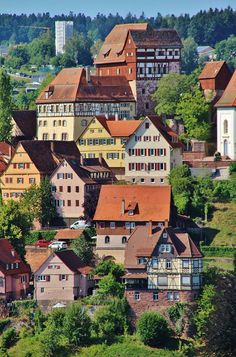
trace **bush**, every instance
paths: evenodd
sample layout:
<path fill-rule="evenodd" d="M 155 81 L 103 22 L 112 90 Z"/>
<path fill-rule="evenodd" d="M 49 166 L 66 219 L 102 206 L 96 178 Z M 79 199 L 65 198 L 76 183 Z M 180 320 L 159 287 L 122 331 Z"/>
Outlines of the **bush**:
<path fill-rule="evenodd" d="M 34 310 L 37 304 L 35 300 L 20 300 L 12 302 L 11 315 L 16 316 L 23 317 L 27 316 L 28 317 L 32 312 L 32 310 Z"/>
<path fill-rule="evenodd" d="M 6 350 L 12 346 L 16 341 L 17 337 L 17 334 L 15 328 L 9 328 L 3 332 L 1 339 L 1 348 L 5 350 Z"/>
<path fill-rule="evenodd" d="M 232 247 L 224 246 L 205 246 L 201 244 L 201 250 L 204 255 L 210 257 L 212 256 L 213 257 L 234 257 L 235 251 L 236 253 L 236 248 Z"/>
<path fill-rule="evenodd" d="M 233 172 L 236 172 L 236 163 L 231 163 L 229 167 L 230 176 Z"/>
<path fill-rule="evenodd" d="M 1 319 L 0 322 L 0 334 L 4 331 L 5 327 L 9 324 L 11 320 L 9 319 Z"/>
<path fill-rule="evenodd" d="M 91 321 L 89 316 L 87 314 L 84 307 L 77 303 L 73 303 L 75 304 L 70 305 L 66 310 L 64 321 L 64 333 L 71 343 L 77 346 L 81 346 L 86 344 L 89 342 L 90 338 Z"/>
<path fill-rule="evenodd" d="M 35 244 L 38 240 L 43 239 L 49 241 L 53 240 L 56 234 L 56 231 L 52 230 L 47 230 L 49 231 L 29 231 L 25 237 L 25 243 L 26 245 L 30 245 Z"/>
<path fill-rule="evenodd" d="M 141 316 L 138 321 L 138 333 L 142 342 L 146 345 L 152 346 L 154 347 L 158 347 L 166 345 L 170 336 L 170 330 L 168 326 L 167 322 L 163 316 L 156 312 L 146 312 L 141 315 Z"/>

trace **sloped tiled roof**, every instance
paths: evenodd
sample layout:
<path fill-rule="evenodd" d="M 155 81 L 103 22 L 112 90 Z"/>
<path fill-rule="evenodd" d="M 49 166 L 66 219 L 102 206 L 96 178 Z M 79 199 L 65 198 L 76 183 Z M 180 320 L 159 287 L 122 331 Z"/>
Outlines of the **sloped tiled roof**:
<path fill-rule="evenodd" d="M 82 229 L 61 229 L 59 230 L 58 230 L 54 238 L 56 240 L 66 240 L 70 239 L 71 240 L 79 238 L 82 234 L 84 230 Z"/>
<path fill-rule="evenodd" d="M 37 168 L 41 173 L 50 174 L 54 171 L 60 161 L 61 162 L 65 158 L 80 158 L 80 153 L 74 141 L 53 141 L 31 140 L 27 140 L 19 143 L 21 144 Z"/>
<path fill-rule="evenodd" d="M 171 129 L 167 124 L 164 124 L 163 120 L 159 117 L 155 115 L 151 115 L 147 116 L 158 130 L 160 133 L 165 139 L 171 147 L 176 148 L 183 148 L 183 144 L 179 141 L 178 136 L 178 134 Z"/>
<path fill-rule="evenodd" d="M 219 100 L 215 105 L 215 107 L 235 107 L 236 105 L 236 70 L 235 70 L 224 92 L 222 96 Z"/>
<path fill-rule="evenodd" d="M 36 135 L 36 111 L 32 110 L 16 110 L 12 111 L 12 117 L 14 121 L 25 137 L 29 138 L 34 138 Z"/>
<path fill-rule="evenodd" d="M 0 270 L 6 275 L 12 275 L 20 273 L 30 273 L 30 269 L 29 265 L 23 262 L 19 255 L 15 250 L 8 239 L 0 239 Z M 19 268 L 11 269 L 7 270 L 6 268 L 6 264 L 11 264 L 13 263 L 19 263 Z"/>
<path fill-rule="evenodd" d="M 210 79 L 214 78 L 218 75 L 224 64 L 226 64 L 226 62 L 224 61 L 210 61 L 212 62 L 207 62 L 204 67 L 201 73 L 198 78 L 200 79 L 198 80 L 205 79 Z"/>
<path fill-rule="evenodd" d="M 158 248 L 159 244 L 163 243 L 167 243 L 172 244 L 173 249 L 172 254 L 177 257 L 184 258 L 199 258 L 203 256 L 200 251 L 187 233 L 182 233 L 174 230 L 170 227 L 166 228 L 162 228 L 156 227 L 152 229 L 152 233 L 153 234 L 149 235 L 149 226 L 139 226 L 131 235 L 127 243 L 125 251 L 125 268 L 130 269 L 144 269 L 145 265 L 137 264 L 137 258 L 142 256 L 149 257 L 158 255 Z M 163 240 L 163 233 L 167 233 L 167 238 Z"/>
<path fill-rule="evenodd" d="M 134 29 L 132 30 L 146 31 L 148 27 L 148 23 L 137 23 L 135 24 L 124 24 L 116 25 L 108 35 L 105 40 L 97 57 L 95 61 L 93 62 L 96 64 L 102 62 L 111 62 L 112 60 L 115 62 L 121 62 L 125 61 L 125 57 L 124 54 L 118 57 L 118 53 L 119 55 L 123 51 L 124 47 L 128 34 L 129 30 Z"/>
<path fill-rule="evenodd" d="M 146 186 L 136 185 L 102 185 L 96 211 L 94 218 L 95 221 L 147 221 L 151 220 L 155 222 L 160 221 L 169 221 L 170 217 L 171 199 L 171 186 L 152 186 L 144 185 Z M 128 205 L 132 202 L 137 202 L 137 206 L 134 215 L 128 215 Z M 125 213 L 122 213 L 122 200 L 125 200 Z"/>
<path fill-rule="evenodd" d="M 86 78 L 86 71 L 82 68 L 68 68 L 66 69 L 62 69 L 52 82 L 41 92 L 36 101 L 36 103 L 49 103 L 72 102 L 89 102 L 93 101 L 100 102 L 135 101 L 131 88 L 127 79 L 122 76 L 112 77 L 114 76 L 107 76 L 101 77 L 95 76 L 91 76 L 88 82 Z"/>
<path fill-rule="evenodd" d="M 88 265 L 84 264 L 80 258 L 71 250 L 63 250 L 59 251 L 56 251 L 54 254 L 72 271 L 76 273 L 76 272 L 80 272 L 80 269 L 83 268 L 88 267 Z"/>

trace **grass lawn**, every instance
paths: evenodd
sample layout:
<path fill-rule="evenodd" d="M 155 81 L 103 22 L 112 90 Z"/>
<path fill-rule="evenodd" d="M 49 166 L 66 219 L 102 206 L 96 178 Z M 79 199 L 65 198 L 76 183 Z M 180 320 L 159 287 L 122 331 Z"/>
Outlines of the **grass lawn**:
<path fill-rule="evenodd" d="M 230 203 L 216 203 L 214 206 L 214 210 L 211 217 L 206 225 L 204 230 L 205 230 L 207 246 L 209 244 L 214 246 L 225 245 L 236 245 L 236 203 Z"/>
<path fill-rule="evenodd" d="M 148 357 L 146 356 L 155 357 L 184 357 L 184 354 L 180 352 L 172 350 L 156 349 L 145 346 L 134 336 L 128 336 L 124 338 L 123 342 L 115 343 L 111 345 L 100 344 L 82 348 L 79 352 L 71 354 L 71 355 L 67 357 Z M 15 346 L 8 350 L 8 357 L 24 357 L 28 355 L 34 357 L 45 357 L 41 349 L 41 346 L 37 338 L 38 337 L 26 337 L 26 338 L 19 340 Z M 62 352 L 61 356 L 66 357 Z M 54 357 L 60 357 L 55 355 Z"/>
<path fill-rule="evenodd" d="M 207 269 L 207 268 L 216 267 L 220 269 L 232 271 L 234 269 L 233 264 L 233 259 L 229 258 L 221 257 L 204 257 L 203 261 L 204 263 L 204 271 L 208 270 Z"/>

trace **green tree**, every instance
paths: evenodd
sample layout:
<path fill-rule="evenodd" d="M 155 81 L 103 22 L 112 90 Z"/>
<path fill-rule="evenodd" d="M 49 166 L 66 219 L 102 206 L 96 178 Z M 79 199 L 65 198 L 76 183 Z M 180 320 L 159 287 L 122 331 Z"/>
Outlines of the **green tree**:
<path fill-rule="evenodd" d="M 125 273 L 124 268 L 121 264 L 116 264 L 113 260 L 109 259 L 107 260 L 106 260 L 99 262 L 95 268 L 94 267 L 93 273 L 96 275 L 102 276 L 106 276 L 110 273 L 118 282 L 120 279 L 124 274 Z"/>
<path fill-rule="evenodd" d="M 98 40 L 95 40 L 90 49 L 91 54 L 94 60 L 96 58 L 99 53 L 101 48 L 103 44 L 103 43 L 100 39 L 96 39 Z"/>
<path fill-rule="evenodd" d="M 12 108 L 12 88 L 10 80 L 10 78 L 4 70 L 0 70 L 0 141 L 2 141 L 11 140 L 12 124 L 11 116 Z"/>
<path fill-rule="evenodd" d="M 91 261 L 93 257 L 93 248 L 91 243 L 91 239 L 89 240 L 83 233 L 81 236 L 73 241 L 71 247 L 73 250 L 80 258 L 83 262 L 83 263 L 87 264 L 91 263 Z"/>
<path fill-rule="evenodd" d="M 167 345 L 168 340 L 170 336 L 170 330 L 168 326 L 167 322 L 163 316 L 156 312 L 146 312 L 141 315 L 141 316 L 138 321 L 137 326 L 137 330 L 141 340 L 145 345 L 147 345 L 155 347 L 159 347 Z"/>
<path fill-rule="evenodd" d="M 172 187 L 173 196 L 174 198 L 174 202 L 178 212 L 183 214 L 184 212 L 185 214 L 189 211 L 191 204 L 191 200 L 193 188 L 192 184 L 193 180 L 191 176 L 191 172 L 188 166 L 186 165 L 182 165 L 172 169 L 169 175 L 169 182 Z"/>
<path fill-rule="evenodd" d="M 212 285 L 205 285 L 202 293 L 200 298 L 198 302 L 198 305 L 196 313 L 194 317 L 194 321 L 196 328 L 196 333 L 198 338 L 204 338 L 206 335 L 206 328 L 209 322 L 211 315 L 214 310 L 213 299 L 215 295 L 215 287 Z"/>
<path fill-rule="evenodd" d="M 210 104 L 206 102 L 205 98 L 200 89 L 196 87 L 192 93 L 186 93 L 182 96 L 180 101 L 177 106 L 177 110 L 176 112 L 179 117 L 183 120 L 186 132 L 186 137 L 191 139 L 193 138 L 199 140 L 207 140 L 210 135 L 210 125 L 208 121 Z"/>
<path fill-rule="evenodd" d="M 69 306 L 66 310 L 64 321 L 64 333 L 67 338 L 68 338 L 70 343 L 76 345 L 76 346 L 80 346 L 84 345 L 88 343 L 90 338 L 91 322 L 90 317 L 88 316 L 86 311 L 84 307 L 77 303 L 74 303 Z"/>
<path fill-rule="evenodd" d="M 182 70 L 187 74 L 191 73 L 198 65 L 198 60 L 197 45 L 193 38 L 192 37 L 188 37 L 181 42 L 183 42 L 182 57 Z"/>
<path fill-rule="evenodd" d="M 56 210 L 53 204 L 53 200 L 50 182 L 48 178 L 41 179 L 40 185 L 32 185 L 29 189 L 25 191 L 21 200 L 21 204 L 25 211 L 28 212 L 32 220 L 36 219 L 44 226 L 48 225 L 56 215 Z"/>
<path fill-rule="evenodd" d="M 214 186 L 211 177 L 197 177 L 194 183 L 194 188 L 191 200 L 192 206 L 196 211 L 196 216 L 201 215 L 205 215 L 205 222 L 207 222 L 209 210 L 212 206 L 214 199 Z"/>
<path fill-rule="evenodd" d="M 117 281 L 112 274 L 113 273 L 109 273 L 109 274 L 99 281 L 98 286 L 99 287 L 97 291 L 98 295 L 106 297 L 107 296 L 122 297 L 124 293 L 124 284 Z"/>
<path fill-rule="evenodd" d="M 236 303 L 235 305 L 236 297 L 236 276 L 233 272 L 232 274 L 227 274 L 220 278 L 217 283 L 215 289 L 215 294 L 213 298 L 213 304 L 214 308 L 210 315 L 208 322 L 205 327 L 205 333 L 206 355 L 210 357 L 234 357 L 236 354 L 236 346 L 235 342 L 236 332 Z"/>
<path fill-rule="evenodd" d="M 128 321 L 127 317 L 128 311 L 128 305 L 127 301 L 123 298 L 124 299 L 116 299 L 112 300 L 110 304 L 103 307 L 97 310 L 94 317 L 93 324 L 93 329 L 99 337 L 103 338 L 107 344 L 113 341 L 117 335 L 123 335 L 128 327 Z"/>
<path fill-rule="evenodd" d="M 217 61 L 218 60 L 223 60 L 227 62 L 227 63 L 231 68 L 232 69 L 236 68 L 236 37 L 235 35 L 231 35 L 226 39 L 217 43 L 215 47 L 215 52 Z"/>

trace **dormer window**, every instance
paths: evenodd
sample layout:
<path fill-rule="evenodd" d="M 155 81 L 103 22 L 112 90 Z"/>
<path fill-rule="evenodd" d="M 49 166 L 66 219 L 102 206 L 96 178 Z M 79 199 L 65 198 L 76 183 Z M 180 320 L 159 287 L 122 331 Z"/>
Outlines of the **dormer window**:
<path fill-rule="evenodd" d="M 159 252 L 162 253 L 170 253 L 171 251 L 171 247 L 172 249 L 171 244 L 161 244 L 159 248 Z"/>
<path fill-rule="evenodd" d="M 147 258 L 145 257 L 140 257 L 139 259 L 138 257 L 138 262 L 137 260 L 138 264 L 142 264 L 143 265 L 147 263 Z"/>
<path fill-rule="evenodd" d="M 6 270 L 9 270 L 10 266 L 9 268 L 9 264 L 6 264 Z"/>
<path fill-rule="evenodd" d="M 129 210 L 128 213 L 129 217 L 130 216 L 134 215 L 134 210 Z"/>
<path fill-rule="evenodd" d="M 165 240 L 168 236 L 167 233 L 163 233 L 163 237 Z"/>

